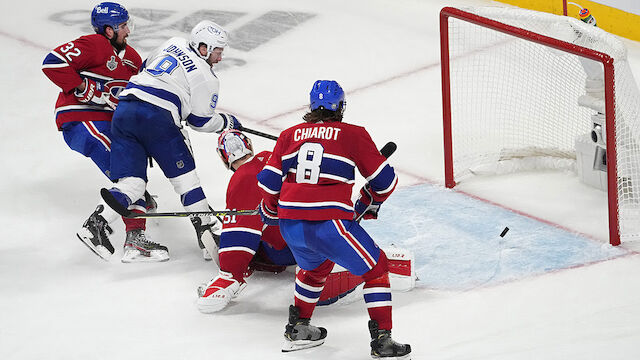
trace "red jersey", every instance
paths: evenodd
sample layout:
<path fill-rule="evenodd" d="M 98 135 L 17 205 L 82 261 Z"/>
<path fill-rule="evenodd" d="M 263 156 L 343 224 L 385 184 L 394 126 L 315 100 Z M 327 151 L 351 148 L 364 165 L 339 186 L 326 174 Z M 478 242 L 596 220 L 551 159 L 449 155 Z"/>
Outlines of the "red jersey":
<path fill-rule="evenodd" d="M 229 182 L 227 190 L 226 201 L 228 209 L 256 209 L 262 199 L 258 186 L 258 182 L 256 176 L 262 169 L 266 163 L 271 153 L 266 150 L 254 156 L 250 161 L 245 163 L 235 171 Z M 277 250 L 283 249 L 286 245 L 279 231 L 279 228 L 274 226 L 265 226 L 262 222 L 259 215 L 251 216 L 226 216 L 223 223 L 222 236 L 233 244 L 239 247 L 243 244 L 245 244 L 247 239 L 261 240 L 271 245 Z"/>
<path fill-rule="evenodd" d="M 133 75 L 138 73 L 142 63 L 140 55 L 129 45 L 118 54 L 105 36 L 98 34 L 90 34 L 57 47 L 46 56 L 43 62 L 42 69 L 46 76 L 62 90 L 56 103 L 55 116 L 58 129 L 60 129 L 63 123 L 75 121 L 110 121 L 114 111 L 106 104 L 84 104 L 79 102 L 74 95 L 74 90 L 86 77 L 96 81 L 98 90 L 102 90 L 105 83 L 112 80 L 128 80 Z"/>
<path fill-rule="evenodd" d="M 259 185 L 267 206 L 278 211 L 278 217 L 284 219 L 312 220 L 353 219 L 352 187 L 355 182 L 355 169 L 357 168 L 371 186 L 377 201 L 384 201 L 394 189 L 397 182 L 397 177 L 393 169 L 377 149 L 368 132 L 362 127 L 341 122 L 328 122 L 324 123 L 302 123 L 286 130 L 280 134 L 270 160 L 258 175 Z"/>

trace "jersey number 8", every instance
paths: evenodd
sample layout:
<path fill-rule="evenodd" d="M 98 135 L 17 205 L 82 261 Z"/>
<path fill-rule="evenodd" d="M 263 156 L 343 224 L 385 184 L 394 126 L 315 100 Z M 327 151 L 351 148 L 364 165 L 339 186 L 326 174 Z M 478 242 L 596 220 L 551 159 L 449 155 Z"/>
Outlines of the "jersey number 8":
<path fill-rule="evenodd" d="M 321 144 L 315 143 L 304 143 L 300 148 L 298 154 L 298 164 L 296 168 L 296 183 L 302 183 L 317 184 L 320 176 L 320 166 L 322 162 L 324 150 Z"/>

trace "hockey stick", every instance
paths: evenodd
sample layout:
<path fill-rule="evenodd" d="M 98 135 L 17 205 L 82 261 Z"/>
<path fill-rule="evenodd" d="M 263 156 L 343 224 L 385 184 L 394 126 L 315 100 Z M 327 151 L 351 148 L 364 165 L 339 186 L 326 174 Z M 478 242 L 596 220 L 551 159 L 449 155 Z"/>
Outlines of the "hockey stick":
<path fill-rule="evenodd" d="M 238 215 L 257 215 L 259 210 L 245 210 L 199 211 L 152 213 L 134 213 L 126 209 L 113 199 L 108 190 L 103 189 L 101 193 L 108 205 L 122 215 L 128 218 L 160 218 L 183 217 L 206 216 L 214 216 L 218 217 Z M 393 142 L 389 142 L 380 149 L 380 153 L 387 158 L 393 154 L 397 150 L 397 145 Z"/>
<path fill-rule="evenodd" d="M 208 211 L 177 212 L 149 213 L 144 214 L 140 213 L 131 213 L 127 218 L 162 218 L 185 217 L 201 217 L 212 216 L 219 217 L 241 215 L 257 215 L 259 210 L 224 210 L 216 211 L 217 210 Z"/>
<path fill-rule="evenodd" d="M 249 128 L 243 127 L 240 130 L 244 132 L 259 136 L 272 140 L 276 140 L 279 138 L 276 136 L 272 135 L 255 130 Z"/>
<path fill-rule="evenodd" d="M 384 147 L 380 149 L 380 153 L 386 158 L 389 158 L 396 150 L 397 149 L 397 145 L 393 142 L 389 142 L 383 146 Z M 355 221 L 359 223 L 367 212 L 367 210 L 364 211 L 364 212 L 360 214 L 356 219 L 355 217 Z"/>
<path fill-rule="evenodd" d="M 386 158 L 389 158 L 397 149 L 397 145 L 393 142 L 388 142 L 380 149 L 380 153 Z"/>
<path fill-rule="evenodd" d="M 208 211 L 174 212 L 154 213 L 135 213 L 129 210 L 120 204 L 110 192 L 108 189 L 103 188 L 101 191 L 101 195 L 103 199 L 107 204 L 110 207 L 120 215 L 127 218 L 158 218 L 181 217 L 192 217 L 201 216 L 199 217 L 210 216 L 223 217 L 228 215 L 232 216 L 237 215 L 258 215 L 258 209 L 248 210 L 224 210 L 218 211 L 214 210 Z"/>

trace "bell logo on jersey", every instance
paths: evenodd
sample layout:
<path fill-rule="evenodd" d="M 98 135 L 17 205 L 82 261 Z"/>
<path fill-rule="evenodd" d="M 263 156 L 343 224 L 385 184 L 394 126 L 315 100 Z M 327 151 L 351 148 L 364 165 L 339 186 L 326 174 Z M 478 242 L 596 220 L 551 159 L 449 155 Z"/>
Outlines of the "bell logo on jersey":
<path fill-rule="evenodd" d="M 115 58 L 115 56 L 111 56 L 111 57 L 108 62 L 107 60 L 106 66 L 110 71 L 114 71 L 117 67 L 118 64 Z"/>

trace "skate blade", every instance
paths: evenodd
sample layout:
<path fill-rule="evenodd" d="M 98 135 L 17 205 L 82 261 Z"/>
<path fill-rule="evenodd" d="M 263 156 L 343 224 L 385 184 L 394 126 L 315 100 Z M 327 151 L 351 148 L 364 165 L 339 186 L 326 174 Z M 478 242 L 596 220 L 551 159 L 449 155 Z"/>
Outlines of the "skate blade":
<path fill-rule="evenodd" d="M 401 356 L 389 357 L 385 357 L 375 356 L 374 355 L 370 356 L 374 359 L 393 360 L 411 360 L 411 353 Z"/>
<path fill-rule="evenodd" d="M 282 348 L 282 352 L 291 352 L 305 349 L 319 346 L 324 343 L 325 339 L 315 340 L 316 341 L 310 340 L 300 340 L 292 341 L 285 339 Z"/>
<path fill-rule="evenodd" d="M 127 250 L 123 255 L 121 262 L 126 263 L 152 262 L 164 262 L 169 260 L 169 254 L 164 251 L 159 252 L 155 251 L 151 251 L 150 256 L 143 256 L 140 251 L 136 250 Z"/>
<path fill-rule="evenodd" d="M 85 235 L 80 232 L 76 233 L 76 234 L 78 238 L 79 239 L 94 253 L 101 258 L 106 261 L 110 261 L 109 260 L 112 254 L 107 248 L 101 245 L 95 246 L 94 246 L 90 239 Z"/>

